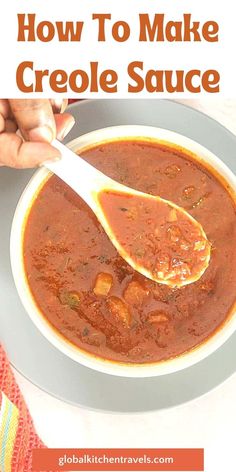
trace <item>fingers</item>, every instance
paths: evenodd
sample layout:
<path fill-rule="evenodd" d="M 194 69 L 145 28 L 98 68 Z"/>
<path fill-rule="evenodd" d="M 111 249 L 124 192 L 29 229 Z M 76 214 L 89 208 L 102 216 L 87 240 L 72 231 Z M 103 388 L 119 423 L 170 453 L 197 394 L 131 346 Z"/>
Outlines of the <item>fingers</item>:
<path fill-rule="evenodd" d="M 48 143 L 57 136 L 58 140 L 63 140 L 65 136 L 69 133 L 75 122 L 74 118 L 69 114 L 63 112 L 67 104 L 67 100 L 46 100 L 42 99 L 36 100 L 26 99 L 22 100 L 14 99 L 8 100 L 0 99 L 0 166 L 3 165 L 16 168 L 31 168 L 40 165 L 47 160 L 56 160 L 60 158 L 60 152 Z M 24 139 L 14 133 L 19 128 Z M 24 142 L 25 139 L 31 142 Z"/>
<path fill-rule="evenodd" d="M 71 130 L 75 123 L 75 119 L 71 115 L 67 113 L 62 113 L 64 114 L 58 114 L 54 115 L 56 124 L 57 134 L 57 140 L 58 138 L 61 142 L 65 137 Z"/>
<path fill-rule="evenodd" d="M 23 137 L 28 141 L 39 142 L 46 142 L 50 143 L 56 136 L 56 127 L 51 104 L 49 100 L 45 99 L 10 99 L 9 101 L 12 112 Z"/>
<path fill-rule="evenodd" d="M 39 143 L 25 142 L 17 135 L 13 133 L 2 133 L 0 136 L 0 165 L 4 165 L 10 167 L 19 168 L 32 168 L 41 165 L 44 161 L 49 160 L 55 160 L 60 159 L 60 152 L 48 143 Z"/>

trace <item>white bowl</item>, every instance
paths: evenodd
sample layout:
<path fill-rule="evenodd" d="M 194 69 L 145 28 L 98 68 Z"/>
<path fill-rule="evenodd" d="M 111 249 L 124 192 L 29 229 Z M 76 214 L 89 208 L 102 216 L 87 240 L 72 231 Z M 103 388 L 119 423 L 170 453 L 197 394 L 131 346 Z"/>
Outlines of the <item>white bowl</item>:
<path fill-rule="evenodd" d="M 218 330 L 207 340 L 195 348 L 169 360 L 147 364 L 128 364 L 102 359 L 74 346 L 55 331 L 40 312 L 31 294 L 24 271 L 23 254 L 23 235 L 24 225 L 32 202 L 50 173 L 42 167 L 34 175 L 25 189 L 17 205 L 12 225 L 10 245 L 11 265 L 16 286 L 22 302 L 30 318 L 49 342 L 66 355 L 75 361 L 85 366 L 107 374 L 130 377 L 149 377 L 172 373 L 191 366 L 205 358 L 221 346 L 233 333 L 236 329 L 236 313 L 235 309 Z M 197 156 L 199 161 L 214 169 L 226 182 L 234 194 L 236 190 L 236 177 L 223 162 L 208 150 L 194 141 L 171 131 L 159 128 L 134 125 L 136 126 L 116 126 L 95 131 L 82 136 L 69 143 L 68 147 L 74 151 L 79 151 L 102 142 L 131 137 L 140 138 L 145 138 L 177 145 L 190 151 Z"/>

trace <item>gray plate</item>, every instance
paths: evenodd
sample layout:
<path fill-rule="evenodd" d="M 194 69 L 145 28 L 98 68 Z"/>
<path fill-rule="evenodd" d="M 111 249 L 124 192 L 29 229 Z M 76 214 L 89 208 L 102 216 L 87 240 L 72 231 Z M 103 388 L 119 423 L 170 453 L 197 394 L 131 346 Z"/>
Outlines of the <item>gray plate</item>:
<path fill-rule="evenodd" d="M 0 173 L 0 285 L 1 302 L 0 323 L 0 337 L 13 365 L 28 379 L 46 391 L 61 399 L 89 408 L 123 412 L 140 412 L 171 407 L 182 403 L 204 394 L 222 382 L 236 371 L 236 334 L 217 352 L 195 366 L 178 373 L 157 378 L 131 379 L 114 377 L 99 373 L 81 366 L 66 357 L 50 345 L 36 329 L 23 309 L 15 289 L 11 273 L 9 255 L 9 238 L 11 222 L 17 201 L 25 185 L 32 174 L 32 171 L 17 171 L 1 168 Z M 151 125 L 166 128 L 183 134 L 199 142 L 215 153 L 235 172 L 236 168 L 236 138 L 217 122 L 192 109 L 171 101 L 153 100 L 90 100 L 71 106 L 71 111 L 79 123 L 68 136 L 67 141 L 92 130 L 118 124 L 134 124 Z"/>

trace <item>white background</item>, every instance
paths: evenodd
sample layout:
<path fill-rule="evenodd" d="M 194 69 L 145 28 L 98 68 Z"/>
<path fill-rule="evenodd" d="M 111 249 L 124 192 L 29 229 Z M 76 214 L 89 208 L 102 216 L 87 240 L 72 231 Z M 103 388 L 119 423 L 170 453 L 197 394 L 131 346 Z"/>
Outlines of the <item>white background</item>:
<path fill-rule="evenodd" d="M 205 447 L 205 472 L 235 472 L 235 457 L 236 389 L 236 374 L 216 389 L 206 395 L 187 404 L 167 410 L 137 415 L 122 415 L 91 411 L 69 405 L 50 396 L 34 386 L 16 372 L 16 377 L 32 414 L 38 433 L 49 447 L 73 447 L 77 448 L 106 447 L 148 447 L 152 448 L 165 447 Z M 236 134 L 236 100 L 224 101 L 190 101 L 188 104 L 209 114 L 220 121 Z"/>
<path fill-rule="evenodd" d="M 236 62 L 234 50 L 235 38 L 235 19 L 236 5 L 234 0 L 217 1 L 213 0 L 116 0 L 112 1 L 108 0 L 68 0 L 64 2 L 52 0 L 43 1 L 37 0 L 8 0 L 4 5 L 0 18 L 1 63 L 0 86 L 0 93 L 2 98 L 26 96 L 18 91 L 15 78 L 17 66 L 23 61 L 30 60 L 34 61 L 35 69 L 65 69 L 68 73 L 75 69 L 81 68 L 88 71 L 89 61 L 98 61 L 100 65 L 99 70 L 114 68 L 119 72 L 119 86 L 117 97 L 127 97 L 127 66 L 129 62 L 136 60 L 144 61 L 146 69 L 182 69 L 186 71 L 192 69 L 218 69 L 221 74 L 221 90 L 222 96 L 235 97 Z M 138 43 L 139 24 L 138 17 L 138 12 L 145 13 L 165 13 L 167 20 L 179 21 L 183 19 L 183 13 L 192 13 L 193 20 L 203 22 L 210 20 L 215 20 L 220 24 L 219 43 L 196 42 L 164 43 Z M 59 43 L 56 37 L 51 43 L 33 42 L 17 42 L 18 25 L 17 20 L 17 13 L 36 13 L 36 23 L 47 20 L 53 22 L 61 20 L 66 21 L 86 21 L 81 42 L 67 43 Z M 91 14 L 100 12 L 112 13 L 112 20 L 124 20 L 130 23 L 131 29 L 131 36 L 128 42 L 120 43 L 115 42 L 112 38 L 108 26 L 107 43 L 97 43 L 97 33 L 96 22 L 91 20 Z M 104 93 L 96 94 L 87 92 L 82 96 L 87 97 L 103 97 Z M 53 95 L 46 80 L 44 90 L 48 97 Z M 157 94 L 148 94 L 144 91 L 138 96 L 153 98 Z M 76 95 L 69 91 L 67 96 L 72 98 Z M 181 98 L 192 94 L 181 94 Z M 162 99 L 169 95 L 161 94 Z M 137 94 L 128 95 L 136 98 Z M 114 93 L 107 96 L 114 97 Z"/>

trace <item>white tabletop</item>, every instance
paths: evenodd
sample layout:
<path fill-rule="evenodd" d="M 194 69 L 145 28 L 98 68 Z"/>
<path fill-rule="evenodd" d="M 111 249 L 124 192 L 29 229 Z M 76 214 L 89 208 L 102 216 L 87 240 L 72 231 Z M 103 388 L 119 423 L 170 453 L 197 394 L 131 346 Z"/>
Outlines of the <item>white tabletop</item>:
<path fill-rule="evenodd" d="M 77 407 L 72 406 L 56 399 L 37 388 L 15 371 L 16 377 L 34 420 L 36 428 L 43 441 L 50 447 L 89 447 L 148 447 L 152 448 L 165 447 L 205 447 L 205 472 L 211 472 L 234 471 L 235 454 L 236 390 L 236 375 L 234 375 L 216 389 L 206 395 L 187 404 L 167 410 L 143 414 L 122 415 L 90 411 Z M 181 100 L 218 120 L 236 134 L 236 100 L 193 100 Z"/>

